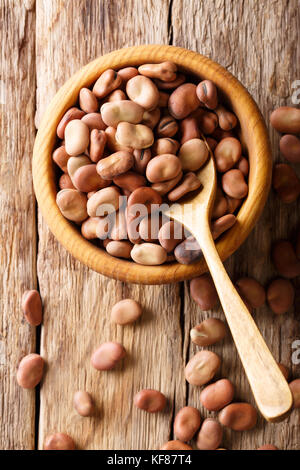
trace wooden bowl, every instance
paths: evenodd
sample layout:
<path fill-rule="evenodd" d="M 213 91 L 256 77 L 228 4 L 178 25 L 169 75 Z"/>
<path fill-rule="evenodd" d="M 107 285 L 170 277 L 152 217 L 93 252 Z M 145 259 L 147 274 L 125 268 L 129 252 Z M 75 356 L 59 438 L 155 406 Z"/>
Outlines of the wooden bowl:
<path fill-rule="evenodd" d="M 104 55 L 89 63 L 69 79 L 59 90 L 51 102 L 46 111 L 38 131 L 33 152 L 33 179 L 35 192 L 40 209 L 51 231 L 63 246 L 77 259 L 95 271 L 118 280 L 143 284 L 162 284 L 190 279 L 208 270 L 204 259 L 192 265 L 182 265 L 176 262 L 160 266 L 142 266 L 130 261 L 114 258 L 82 237 L 80 231 L 70 222 L 63 217 L 56 203 L 57 191 L 52 153 L 56 140 L 56 128 L 62 116 L 76 101 L 81 87 L 89 87 L 106 68 L 118 69 L 128 66 L 135 66 L 145 63 L 157 63 L 168 60 L 175 62 L 182 70 L 204 78 L 213 80 L 239 120 L 243 142 L 247 148 L 250 165 L 249 184 L 249 194 L 238 212 L 236 224 L 217 241 L 218 251 L 223 261 L 229 257 L 243 242 L 249 234 L 259 217 L 267 199 L 271 180 L 271 154 L 267 130 L 262 116 L 255 102 L 240 82 L 221 66 L 202 55 L 182 48 L 172 46 L 151 45 L 126 48 Z"/>

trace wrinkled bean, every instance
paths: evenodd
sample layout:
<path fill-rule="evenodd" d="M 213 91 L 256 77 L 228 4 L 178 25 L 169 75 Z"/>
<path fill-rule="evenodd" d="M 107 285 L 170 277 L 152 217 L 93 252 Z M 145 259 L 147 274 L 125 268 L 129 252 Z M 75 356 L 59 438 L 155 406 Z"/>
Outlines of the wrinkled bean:
<path fill-rule="evenodd" d="M 200 102 L 196 94 L 196 85 L 189 83 L 185 83 L 174 90 L 169 99 L 168 106 L 169 111 L 172 116 L 176 119 L 183 119 L 198 108 L 200 106 Z"/>
<path fill-rule="evenodd" d="M 220 445 L 222 440 L 223 435 L 223 431 L 221 425 L 216 420 L 209 418 L 204 420 L 199 432 L 197 438 L 196 444 L 198 449 L 203 450 L 213 450 L 217 449 Z"/>
<path fill-rule="evenodd" d="M 189 361 L 186 366 L 185 371 L 185 377 L 188 382 L 193 385 L 200 386 L 205 384 L 211 380 L 214 376 L 220 367 L 221 361 L 218 355 L 211 351 L 203 350 L 194 355 Z"/>
<path fill-rule="evenodd" d="M 256 426 L 257 418 L 257 412 L 255 408 L 251 404 L 245 403 L 233 403 L 226 406 L 219 414 L 219 420 L 222 425 L 228 427 L 233 430 L 239 431 L 249 430 Z"/>
<path fill-rule="evenodd" d="M 87 217 L 87 199 L 86 195 L 74 189 L 63 189 L 57 193 L 56 202 L 61 212 L 65 218 L 74 222 L 80 222 L 84 221 Z"/>
<path fill-rule="evenodd" d="M 37 290 L 28 290 L 23 293 L 22 299 L 22 310 L 24 314 L 26 321 L 30 324 L 34 326 L 41 324 L 42 320 L 42 303 L 40 295 Z"/>
<path fill-rule="evenodd" d="M 242 152 L 241 144 L 237 139 L 232 137 L 228 137 L 220 141 L 215 149 L 214 153 L 217 169 L 218 171 L 223 173 L 231 169 L 239 160 L 241 156 Z"/>
<path fill-rule="evenodd" d="M 140 74 L 150 78 L 156 78 L 165 82 L 175 81 L 176 77 L 177 67 L 174 63 L 169 61 L 165 61 L 165 62 L 157 64 L 145 64 L 138 67 L 138 71 Z"/>
<path fill-rule="evenodd" d="M 181 408 L 177 414 L 174 421 L 174 433 L 179 440 L 184 442 L 189 441 L 192 439 L 199 428 L 201 423 L 201 416 L 199 410 L 193 407 L 189 406 L 184 406 L 186 407 Z"/>
<path fill-rule="evenodd" d="M 159 122 L 161 113 L 159 108 L 155 108 L 154 110 L 150 111 L 144 111 L 142 120 L 141 122 L 142 124 L 147 126 L 151 129 L 153 129 L 157 124 Z"/>
<path fill-rule="evenodd" d="M 148 389 L 144 389 L 137 393 L 134 397 L 134 405 L 138 408 L 150 413 L 153 413 L 161 411 L 165 408 L 167 401 L 165 396 L 160 392 L 156 390 Z"/>
<path fill-rule="evenodd" d="M 141 106 L 147 110 L 151 110 L 157 107 L 159 99 L 159 92 L 157 87 L 152 80 L 144 76 L 139 75 L 132 78 L 127 82 L 126 89 L 127 94 L 130 99 Z"/>
<path fill-rule="evenodd" d="M 126 354 L 126 350 L 120 343 L 114 342 L 107 342 L 100 345 L 93 353 L 91 359 L 91 363 L 94 368 L 101 371 L 108 370 L 112 369 L 116 367 L 120 360 L 124 358 Z"/>
<path fill-rule="evenodd" d="M 267 300 L 270 307 L 272 311 L 276 314 L 282 314 L 287 312 L 292 306 L 294 302 L 295 292 L 293 285 L 289 280 L 285 279 L 275 279 L 269 284 L 267 291 Z"/>
<path fill-rule="evenodd" d="M 181 172 L 181 162 L 179 158 L 175 155 L 169 154 L 163 154 L 155 157 L 150 160 L 147 166 L 146 171 L 146 176 L 148 180 L 152 183 L 157 183 L 162 182 L 173 179 Z"/>
<path fill-rule="evenodd" d="M 93 93 L 99 98 L 103 98 L 120 86 L 122 82 L 122 78 L 121 77 L 118 73 L 111 69 L 108 69 L 104 72 L 103 72 L 95 83 L 93 87 Z"/>
<path fill-rule="evenodd" d="M 210 411 L 219 411 L 227 405 L 233 400 L 234 394 L 234 387 L 230 380 L 226 379 L 221 379 L 204 388 L 200 394 L 200 400 L 203 406 Z"/>
<path fill-rule="evenodd" d="M 137 125 L 125 122 L 120 122 L 117 127 L 115 138 L 118 143 L 123 146 L 131 146 L 136 149 L 143 149 L 149 147 L 153 144 L 154 138 L 152 130 L 148 127 L 142 124 L 137 124 Z"/>
<path fill-rule="evenodd" d="M 33 389 L 39 384 L 42 379 L 44 366 L 44 361 L 42 357 L 38 354 L 32 353 L 24 357 L 20 362 L 17 372 L 17 381 L 19 386 L 26 389 Z"/>
<path fill-rule="evenodd" d="M 133 152 L 133 148 L 129 146 L 125 146 L 118 143 L 115 136 L 117 131 L 114 127 L 110 126 L 105 129 L 105 133 L 107 138 L 107 146 L 110 151 L 115 152 L 123 150 L 126 151 Z"/>
<path fill-rule="evenodd" d="M 191 329 L 190 335 L 192 342 L 202 347 L 206 347 L 216 343 L 222 340 L 227 334 L 227 329 L 225 324 L 223 321 L 216 318 L 208 318 L 202 322 Z"/>

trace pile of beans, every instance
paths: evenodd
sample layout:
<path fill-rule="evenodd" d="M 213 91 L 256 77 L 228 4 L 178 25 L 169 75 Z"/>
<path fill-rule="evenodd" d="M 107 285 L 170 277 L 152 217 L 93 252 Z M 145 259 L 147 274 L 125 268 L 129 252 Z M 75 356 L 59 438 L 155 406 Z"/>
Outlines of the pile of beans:
<path fill-rule="evenodd" d="M 116 71 L 109 69 L 102 73 L 91 89 L 81 88 L 77 104 L 65 113 L 57 127 L 58 144 L 53 154 L 53 159 L 63 173 L 59 177 L 59 191 L 57 195 L 57 205 L 64 216 L 81 227 L 81 232 L 84 237 L 99 244 L 112 256 L 128 259 L 143 265 L 157 265 L 176 260 L 184 265 L 198 261 L 202 254 L 198 244 L 188 231 L 162 214 L 161 203 L 173 204 L 187 194 L 201 189 L 196 173 L 206 162 L 209 157 L 209 151 L 213 151 L 219 178 L 219 185 L 211 222 L 214 240 L 235 223 L 235 214 L 248 192 L 248 179 L 249 166 L 247 158 L 242 155 L 242 146 L 235 132 L 238 122 L 235 115 L 219 103 L 217 89 L 213 82 L 206 80 L 200 82 L 179 72 L 175 64 L 169 61 L 159 64 L 144 64 L 137 68 L 129 67 Z"/>

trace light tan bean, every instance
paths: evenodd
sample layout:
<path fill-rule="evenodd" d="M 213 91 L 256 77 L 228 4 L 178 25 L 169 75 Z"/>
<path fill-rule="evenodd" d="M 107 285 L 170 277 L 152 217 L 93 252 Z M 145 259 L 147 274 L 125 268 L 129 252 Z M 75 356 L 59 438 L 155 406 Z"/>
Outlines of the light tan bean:
<path fill-rule="evenodd" d="M 212 351 L 202 350 L 194 355 L 189 361 L 186 366 L 185 371 L 185 377 L 187 381 L 192 385 L 200 386 L 205 384 L 211 380 L 214 376 L 220 367 L 221 363 L 220 357 Z"/>
<path fill-rule="evenodd" d="M 26 389 L 33 389 L 39 384 L 42 379 L 44 367 L 44 361 L 42 357 L 38 354 L 32 353 L 24 357 L 20 362 L 17 373 L 17 381 L 19 386 Z"/>
<path fill-rule="evenodd" d="M 116 136 L 116 130 L 114 127 L 110 126 L 105 129 L 105 133 L 107 138 L 107 145 L 108 149 L 112 152 L 115 152 L 123 150 L 126 151 L 133 152 L 133 148 L 129 146 L 124 146 L 118 143 L 115 136 Z"/>
<path fill-rule="evenodd" d="M 258 308 L 262 306 L 265 302 L 266 298 L 266 293 L 264 288 L 257 280 L 248 277 L 244 277 L 239 279 L 236 283 L 236 287 L 242 298 L 253 308 Z"/>
<path fill-rule="evenodd" d="M 93 129 L 104 130 L 105 130 L 107 126 L 105 125 L 103 121 L 100 113 L 89 113 L 85 115 L 80 119 L 89 127 L 89 128 L 91 132 Z"/>
<path fill-rule="evenodd" d="M 134 397 L 134 405 L 138 408 L 150 413 L 153 413 L 161 411 L 165 408 L 167 401 L 165 396 L 160 392 L 156 390 L 148 389 L 144 389 L 137 393 Z"/>
<path fill-rule="evenodd" d="M 114 222 L 112 218 L 108 216 L 104 216 L 106 217 L 99 217 L 99 221 L 97 225 L 96 226 L 96 236 L 101 240 L 107 240 L 110 236 L 110 235 L 113 225 Z M 108 245 L 105 245 L 105 249 L 106 247 Z"/>
<path fill-rule="evenodd" d="M 200 139 L 195 138 L 187 141 L 181 146 L 179 151 L 179 155 L 178 155 L 182 165 L 182 169 L 185 171 L 196 171 L 202 167 L 205 163 L 209 155 L 208 149 L 204 141 Z"/>
<path fill-rule="evenodd" d="M 104 122 L 107 126 L 111 126 L 117 128 L 118 124 L 123 121 L 134 124 L 138 124 L 143 118 L 144 108 L 138 104 L 132 101 L 128 100 L 119 101 L 111 102 L 106 103 L 101 106 L 101 112 L 102 118 Z"/>
<path fill-rule="evenodd" d="M 181 145 L 182 145 L 186 142 L 192 139 L 200 139 L 200 132 L 198 126 L 197 120 L 192 117 L 188 117 L 180 121 L 181 139 Z"/>
<path fill-rule="evenodd" d="M 127 98 L 126 94 L 120 89 L 116 89 L 107 96 L 103 103 L 104 105 L 104 102 L 113 102 L 126 100 Z"/>
<path fill-rule="evenodd" d="M 107 136 L 105 132 L 103 130 L 93 129 L 90 134 L 90 147 L 89 152 L 90 158 L 92 161 L 96 163 L 102 158 L 107 140 Z"/>
<path fill-rule="evenodd" d="M 297 408 L 296 409 L 300 408 L 300 379 L 296 379 L 289 383 L 289 386 L 293 396 L 293 408 Z"/>
<path fill-rule="evenodd" d="M 157 132 L 158 137 L 172 137 L 177 133 L 179 128 L 177 122 L 172 116 L 168 115 L 163 117 L 162 117 L 157 126 L 156 132 Z"/>
<path fill-rule="evenodd" d="M 196 90 L 197 96 L 201 103 L 203 103 L 207 108 L 211 109 L 215 109 L 218 105 L 218 101 L 217 90 L 215 85 L 212 81 L 208 80 L 205 80 L 200 82 L 197 86 Z"/>
<path fill-rule="evenodd" d="M 174 178 L 164 182 L 156 183 L 152 184 L 151 187 L 162 196 L 166 194 L 174 188 L 181 179 L 183 175 L 182 171 Z"/>
<path fill-rule="evenodd" d="M 152 157 L 151 150 L 149 149 L 135 149 L 133 152 L 134 164 L 133 169 L 140 174 L 143 175 L 145 174 L 147 165 Z"/>
<path fill-rule="evenodd" d="M 160 138 L 154 142 L 152 149 L 153 149 L 153 155 L 170 154 L 176 154 L 178 149 L 179 149 L 179 144 L 176 140 L 169 138 Z"/>
<path fill-rule="evenodd" d="M 97 164 L 97 171 L 100 176 L 105 180 L 111 180 L 117 176 L 126 172 L 133 166 L 134 160 L 133 156 L 131 153 L 124 151 L 121 151 L 114 153 L 107 157 L 100 160 Z"/>
<path fill-rule="evenodd" d="M 213 309 L 216 304 L 218 297 L 217 292 L 215 286 L 211 277 L 208 273 L 204 273 L 204 274 L 191 280 L 190 283 L 190 294 L 193 299 L 200 306 L 201 310 L 209 310 Z"/>
<path fill-rule="evenodd" d="M 103 72 L 95 83 L 93 87 L 93 93 L 99 98 L 103 98 L 106 96 L 121 85 L 122 81 L 122 79 L 120 75 L 115 71 L 111 69 L 108 69 L 104 72 Z"/>
<path fill-rule="evenodd" d="M 124 190 L 126 190 L 130 192 L 130 193 L 137 189 L 138 188 L 146 186 L 146 178 L 142 175 L 136 173 L 132 171 L 127 172 L 113 178 L 113 182 L 118 186 Z"/>
<path fill-rule="evenodd" d="M 68 435 L 64 433 L 55 433 L 47 436 L 46 436 L 43 447 L 44 450 L 75 450 L 75 444 L 72 438 Z"/>
<path fill-rule="evenodd" d="M 58 183 L 60 189 L 76 189 L 72 182 L 72 181 L 69 175 L 65 173 L 60 177 L 59 181 L 59 185 Z"/>
<path fill-rule="evenodd" d="M 219 123 L 219 127 L 225 131 L 229 131 L 236 127 L 237 123 L 237 119 L 235 115 L 223 106 L 219 104 L 215 110 L 214 110 L 218 117 Z"/>
<path fill-rule="evenodd" d="M 106 214 L 109 214 L 117 210 L 118 210 L 120 201 L 119 200 L 120 195 L 119 190 L 115 187 L 107 187 L 96 192 L 87 202 L 87 212 L 90 217 L 103 216 Z"/>
<path fill-rule="evenodd" d="M 153 129 L 157 124 L 159 122 L 161 113 L 159 108 L 155 108 L 154 110 L 150 111 L 144 111 L 143 116 L 141 123 L 149 127 L 153 130 Z"/>
<path fill-rule="evenodd" d="M 85 114 L 84 111 L 81 110 L 75 107 L 72 107 L 64 114 L 57 127 L 57 135 L 60 139 L 64 139 L 65 128 L 69 122 L 75 119 L 77 120 L 82 118 Z"/>
<path fill-rule="evenodd" d="M 131 256 L 134 261 L 139 264 L 146 265 L 161 265 L 166 261 L 167 257 L 167 252 L 162 246 L 151 243 L 143 243 L 139 244 L 136 244 L 133 248 L 131 252 Z"/>
<path fill-rule="evenodd" d="M 190 441 L 198 430 L 200 426 L 201 422 L 201 416 L 199 410 L 193 407 L 189 406 L 184 406 L 186 407 L 181 408 L 177 414 L 174 421 L 174 433 L 179 440 L 185 442 Z"/>
<path fill-rule="evenodd" d="M 280 150 L 283 156 L 290 162 L 295 163 L 299 163 L 300 161 L 300 139 L 296 136 L 291 134 L 287 134 L 280 138 Z"/>
<path fill-rule="evenodd" d="M 221 425 L 216 420 L 209 418 L 204 420 L 200 430 L 197 437 L 196 445 L 199 450 L 213 450 L 217 449 L 220 445 L 222 440 L 223 435 L 223 431 Z"/>
<path fill-rule="evenodd" d="M 140 74 L 150 78 L 156 78 L 161 80 L 165 82 L 169 82 L 175 80 L 177 76 L 176 74 L 177 70 L 177 65 L 172 62 L 167 61 L 157 64 L 146 64 L 142 65 L 137 69 Z"/>
<path fill-rule="evenodd" d="M 107 342 L 100 345 L 93 353 L 91 359 L 91 363 L 94 368 L 101 371 L 108 370 L 115 368 L 120 361 L 120 360 L 124 358 L 126 354 L 126 350 L 120 343 L 114 342 Z"/>
<path fill-rule="evenodd" d="M 167 442 L 159 449 L 162 450 L 193 450 L 193 448 L 187 444 L 184 443 L 178 440 L 172 440 Z"/>
<path fill-rule="evenodd" d="M 146 176 L 148 180 L 152 183 L 157 183 L 167 181 L 172 179 L 176 177 L 181 171 L 181 162 L 179 158 L 175 155 L 169 154 L 162 154 L 164 155 L 159 155 L 151 159 L 148 164 L 146 170 Z"/>
<path fill-rule="evenodd" d="M 81 222 L 87 218 L 87 199 L 86 195 L 76 190 L 72 189 L 63 189 L 57 193 L 56 202 L 63 216 L 69 220 L 76 222 Z"/>
<path fill-rule="evenodd" d="M 275 242 L 272 248 L 272 260 L 277 271 L 284 277 L 289 279 L 294 278 L 300 275 L 300 261 L 297 257 L 292 243 L 286 240 L 280 240 Z"/>
<path fill-rule="evenodd" d="M 294 169 L 290 165 L 281 163 L 275 165 L 273 169 L 273 177 L 272 181 L 273 187 L 282 201 L 287 204 L 295 202 L 298 198 L 300 194 L 300 180 L 297 175 Z"/>
<path fill-rule="evenodd" d="M 81 109 L 87 113 L 93 113 L 98 111 L 99 107 L 98 101 L 97 98 L 93 92 L 87 88 L 82 88 L 79 93 L 79 105 Z"/>
<path fill-rule="evenodd" d="M 152 130 L 146 126 L 141 124 L 137 124 L 137 125 L 125 122 L 120 122 L 117 127 L 117 130 L 115 136 L 117 143 L 124 147 L 131 146 L 136 149 L 142 149 L 150 147 L 153 144 L 154 138 Z"/>
<path fill-rule="evenodd" d="M 65 148 L 67 153 L 72 156 L 76 156 L 82 154 L 87 148 L 89 144 L 89 129 L 87 125 L 83 121 L 78 119 L 74 119 L 68 123 L 65 129 Z"/>
<path fill-rule="evenodd" d="M 95 410 L 94 411 L 94 406 L 93 401 L 91 396 L 88 392 L 84 391 L 76 391 L 73 398 L 73 403 L 74 407 L 78 414 L 84 417 L 88 417 L 93 415 Z"/>
<path fill-rule="evenodd" d="M 67 171 L 67 164 L 70 157 L 70 155 L 68 155 L 65 149 L 65 146 L 60 146 L 54 151 L 52 157 L 55 163 L 60 167 L 62 171 L 66 173 Z"/>
<path fill-rule="evenodd" d="M 22 299 L 22 310 L 24 314 L 26 321 L 31 325 L 36 326 L 41 324 L 42 320 L 42 303 L 40 295 L 37 290 L 28 290 L 23 293 Z"/>
<path fill-rule="evenodd" d="M 228 137 L 220 141 L 215 149 L 214 153 L 217 169 L 218 171 L 223 173 L 234 167 L 233 166 L 239 161 L 242 153 L 241 145 L 238 139 L 232 137 Z"/>
<path fill-rule="evenodd" d="M 133 246 L 133 244 L 128 241 L 114 241 L 114 240 L 109 242 L 106 246 L 106 252 L 115 257 L 129 259 L 131 259 L 131 253 Z"/>
<path fill-rule="evenodd" d="M 73 178 L 77 170 L 83 166 L 85 166 L 91 164 L 91 160 L 85 155 L 79 155 L 81 156 L 74 157 L 70 157 L 67 164 L 67 172 L 69 175 L 71 179 L 73 184 Z"/>
<path fill-rule="evenodd" d="M 100 219 L 100 217 L 90 217 L 84 221 L 81 226 L 81 232 L 84 237 L 89 240 L 96 239 L 97 237 L 97 227 L 99 223 Z"/>
<path fill-rule="evenodd" d="M 238 169 L 231 169 L 223 174 L 222 179 L 222 187 L 225 193 L 229 196 L 237 199 L 241 199 L 245 197 L 248 193 L 248 186 L 245 181 L 243 173 Z"/>
<path fill-rule="evenodd" d="M 111 318 L 112 322 L 121 325 L 126 325 L 135 322 L 141 316 L 142 312 L 142 308 L 140 304 L 136 301 L 132 299 L 123 299 L 115 304 L 112 309 L 111 314 Z"/>
<path fill-rule="evenodd" d="M 111 184 L 111 181 L 103 178 L 100 176 L 96 169 L 96 164 L 91 164 L 83 166 L 77 169 L 73 176 L 73 183 L 76 189 L 82 192 L 86 192 L 86 193 L 99 190 L 108 186 Z"/>
<path fill-rule="evenodd" d="M 121 76 L 122 80 L 122 84 L 126 84 L 131 78 L 138 75 L 138 70 L 134 67 L 125 67 L 127 68 L 123 68 L 118 71 L 118 75 Z"/>
<path fill-rule="evenodd" d="M 177 245 L 183 240 L 184 236 L 184 232 L 183 228 L 181 224 L 175 221 L 169 221 L 164 223 L 160 229 L 158 233 L 158 238 L 161 245 L 168 253 L 172 252 Z"/>
<path fill-rule="evenodd" d="M 200 400 L 203 406 L 210 411 L 219 411 L 227 405 L 233 400 L 234 394 L 234 387 L 230 380 L 226 379 L 221 379 L 205 387 L 200 394 Z"/>
<path fill-rule="evenodd" d="M 130 99 L 141 106 L 147 110 L 152 110 L 156 108 L 158 104 L 159 98 L 159 93 L 158 89 L 150 78 L 140 75 L 139 75 L 132 78 L 127 82 L 126 89 L 127 94 Z"/>
<path fill-rule="evenodd" d="M 287 134 L 300 134 L 300 109 L 292 107 L 287 106 L 283 106 L 274 110 L 271 115 L 270 118 L 271 125 L 279 132 Z"/>
<path fill-rule="evenodd" d="M 196 85 L 189 83 L 185 83 L 174 90 L 169 99 L 168 106 L 169 111 L 172 116 L 176 119 L 183 119 L 186 117 L 200 106 L 200 102 L 196 94 Z"/>
<path fill-rule="evenodd" d="M 285 279 L 275 279 L 269 284 L 267 291 L 267 300 L 270 307 L 272 311 L 276 314 L 282 314 L 287 312 L 292 306 L 294 302 L 295 294 L 295 290 L 293 284 L 289 280 Z"/>
<path fill-rule="evenodd" d="M 228 331 L 224 322 L 216 318 L 208 318 L 202 322 L 191 329 L 190 335 L 192 342 L 202 347 L 206 347 L 216 343 L 222 340 L 226 336 Z"/>
<path fill-rule="evenodd" d="M 185 174 L 180 184 L 174 189 L 168 193 L 168 199 L 173 202 L 178 200 L 190 192 L 194 191 L 200 188 L 202 185 L 198 177 L 192 172 L 190 172 Z"/>
<path fill-rule="evenodd" d="M 245 403 L 233 403 L 228 405 L 220 412 L 218 417 L 221 424 L 233 430 L 238 431 L 242 431 L 251 429 L 256 426 L 257 418 L 257 412 L 255 408 L 251 404 Z"/>

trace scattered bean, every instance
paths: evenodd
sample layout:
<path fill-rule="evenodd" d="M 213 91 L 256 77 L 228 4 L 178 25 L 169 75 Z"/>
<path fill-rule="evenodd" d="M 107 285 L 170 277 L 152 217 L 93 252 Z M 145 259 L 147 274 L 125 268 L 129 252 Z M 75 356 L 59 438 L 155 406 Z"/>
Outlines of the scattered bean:
<path fill-rule="evenodd" d="M 284 157 L 290 162 L 295 163 L 299 163 L 300 161 L 300 139 L 296 136 L 291 134 L 287 134 L 280 138 L 280 150 Z"/>
<path fill-rule="evenodd" d="M 223 321 L 216 318 L 208 318 L 196 326 L 190 331 L 190 335 L 192 342 L 202 347 L 206 347 L 216 343 L 222 340 L 227 334 L 227 329 L 225 324 Z"/>
<path fill-rule="evenodd" d="M 42 304 L 40 295 L 37 290 L 28 290 L 23 293 L 22 299 L 22 310 L 24 314 L 26 321 L 31 325 L 36 326 L 42 323 Z"/>
<path fill-rule="evenodd" d="M 239 279 L 236 283 L 236 287 L 242 298 L 245 299 L 248 304 L 253 308 L 258 308 L 262 306 L 265 302 L 266 298 L 266 293 L 264 288 L 257 280 L 247 277 Z"/>
<path fill-rule="evenodd" d="M 219 411 L 227 405 L 233 400 L 234 394 L 234 387 L 230 380 L 226 379 L 221 379 L 211 384 L 206 387 L 202 391 L 200 395 L 200 400 L 203 406 L 210 411 Z"/>
<path fill-rule="evenodd" d="M 153 413 L 161 411 L 165 408 L 167 401 L 165 396 L 160 392 L 156 390 L 148 389 L 144 389 L 137 393 L 134 397 L 134 405 L 138 408 L 150 413 Z"/>
<path fill-rule="evenodd" d="M 174 433 L 179 440 L 185 442 L 190 441 L 198 430 L 200 426 L 201 422 L 201 416 L 199 410 L 193 407 L 189 406 L 185 406 L 178 412 L 175 418 L 174 423 Z"/>
<path fill-rule="evenodd" d="M 19 386 L 26 389 L 33 389 L 39 384 L 42 379 L 44 367 L 44 362 L 43 358 L 39 355 L 34 353 L 31 353 L 24 357 L 20 362 L 17 372 L 17 381 Z"/>
<path fill-rule="evenodd" d="M 190 294 L 193 299 L 200 306 L 201 310 L 209 310 L 213 309 L 216 304 L 218 300 L 218 295 L 215 286 L 211 277 L 208 273 L 204 274 L 191 280 L 190 283 Z"/>
<path fill-rule="evenodd" d="M 205 384 L 211 380 L 214 376 L 220 367 L 221 361 L 218 355 L 211 351 L 203 350 L 195 354 L 189 361 L 186 366 L 185 371 L 185 377 L 188 382 L 193 385 L 200 386 Z"/>
<path fill-rule="evenodd" d="M 74 394 L 73 403 L 74 407 L 78 414 L 84 417 L 88 417 L 93 415 L 94 413 L 94 406 L 93 401 L 91 396 L 88 392 L 84 391 L 78 391 Z"/>
<path fill-rule="evenodd" d="M 146 185 L 146 179 L 143 175 L 137 174 L 136 173 L 132 171 L 127 171 L 129 172 L 124 173 L 113 178 L 113 180 L 114 184 L 125 190 L 129 191 L 131 193 L 138 188 L 143 187 Z"/>
<path fill-rule="evenodd" d="M 271 125 L 279 132 L 289 134 L 300 134 L 300 109 L 286 106 L 282 106 L 274 110 L 271 115 L 270 118 Z"/>
<path fill-rule="evenodd" d="M 233 403 L 226 406 L 219 414 L 219 420 L 222 425 L 228 427 L 233 430 L 239 431 L 249 430 L 256 426 L 257 418 L 257 412 L 255 408 L 251 404 L 245 403 Z"/>
<path fill-rule="evenodd" d="M 294 300 L 295 294 L 295 290 L 292 283 L 286 279 L 275 279 L 269 284 L 267 292 L 267 297 L 268 303 L 272 311 L 276 314 L 281 314 L 285 313 L 292 307 Z"/>
<path fill-rule="evenodd" d="M 202 425 L 198 434 L 196 443 L 198 449 L 203 450 L 214 450 L 218 448 L 221 443 L 223 435 L 223 431 L 221 425 L 216 420 L 209 418 L 204 420 Z"/>
<path fill-rule="evenodd" d="M 72 438 L 68 435 L 64 433 L 53 433 L 55 434 L 48 435 L 45 439 L 43 448 L 45 449 L 43 450 L 75 450 L 75 444 Z"/>
<path fill-rule="evenodd" d="M 111 314 L 111 318 L 112 322 L 121 325 L 126 325 L 135 322 L 141 316 L 142 312 L 142 308 L 140 304 L 136 301 L 132 299 L 123 299 L 115 304 L 112 309 Z"/>
<path fill-rule="evenodd" d="M 114 342 L 106 342 L 99 346 L 93 353 L 91 359 L 91 363 L 94 368 L 101 371 L 108 370 L 115 368 L 120 361 L 120 360 L 124 358 L 126 354 L 126 350 L 120 343 Z"/>

